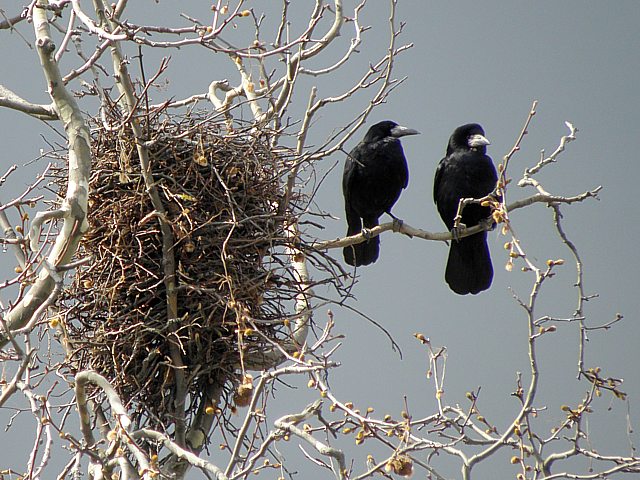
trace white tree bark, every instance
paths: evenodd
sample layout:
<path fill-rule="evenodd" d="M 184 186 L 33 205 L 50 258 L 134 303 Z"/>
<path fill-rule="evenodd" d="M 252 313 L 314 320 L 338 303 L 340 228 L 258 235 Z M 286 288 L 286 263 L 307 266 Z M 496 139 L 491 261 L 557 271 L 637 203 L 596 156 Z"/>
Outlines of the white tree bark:
<path fill-rule="evenodd" d="M 56 276 L 57 267 L 63 266 L 73 258 L 82 235 L 88 229 L 87 216 L 91 157 L 89 129 L 75 100 L 65 86 L 57 63 L 53 57 L 55 46 L 52 40 L 45 7 L 49 5 L 47 0 L 38 0 L 33 10 L 33 22 L 36 39 L 36 47 L 53 104 L 53 109 L 62 122 L 68 141 L 68 185 L 65 198 L 56 216 L 62 220 L 62 225 L 53 247 L 45 259 L 48 268 L 42 268 L 36 282 L 29 290 L 22 301 L 9 312 L 5 319 L 7 328 L 12 331 L 19 329 L 37 320 L 37 316 L 43 313 L 42 306 L 53 301 L 52 294 L 57 293 L 56 285 L 60 286 L 61 278 Z M 33 229 L 29 233 L 32 252 L 37 252 L 39 229 Z M 0 346 L 6 345 L 8 339 L 5 332 L 0 339 Z M 51 212 L 39 214 L 41 219 L 43 215 L 51 216 Z"/>

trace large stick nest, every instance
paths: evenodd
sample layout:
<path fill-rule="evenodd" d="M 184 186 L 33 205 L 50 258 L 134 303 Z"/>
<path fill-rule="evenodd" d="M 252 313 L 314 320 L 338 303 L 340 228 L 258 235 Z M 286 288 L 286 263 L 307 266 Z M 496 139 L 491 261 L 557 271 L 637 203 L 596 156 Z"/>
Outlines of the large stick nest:
<path fill-rule="evenodd" d="M 127 128 L 111 131 L 100 126 L 94 129 L 92 146 L 94 158 L 90 187 L 90 229 L 82 240 L 79 255 L 94 257 L 89 266 L 78 270 L 72 284 L 64 292 L 62 304 L 73 370 L 92 368 L 108 378 L 131 408 L 153 424 L 169 425 L 174 412 L 175 368 L 182 369 L 191 399 L 186 411 L 189 416 L 209 400 L 205 393 L 237 382 L 237 371 L 248 354 L 265 350 L 270 341 L 281 342 L 289 332 L 287 318 L 296 290 L 285 253 L 284 217 L 277 212 L 283 197 L 282 177 L 291 167 L 288 157 L 271 149 L 266 134 L 220 134 L 219 127 L 192 117 L 167 118 L 143 126 L 150 143 L 151 176 L 166 211 L 162 215 L 153 206 L 141 170 L 135 141 Z M 168 255 L 174 259 L 178 318 L 168 319 L 165 267 Z M 160 221 L 171 226 L 173 246 L 164 252 Z M 65 171 L 60 171 L 59 189 L 66 188 Z M 175 352 L 179 352 L 180 365 L 176 365 Z"/>

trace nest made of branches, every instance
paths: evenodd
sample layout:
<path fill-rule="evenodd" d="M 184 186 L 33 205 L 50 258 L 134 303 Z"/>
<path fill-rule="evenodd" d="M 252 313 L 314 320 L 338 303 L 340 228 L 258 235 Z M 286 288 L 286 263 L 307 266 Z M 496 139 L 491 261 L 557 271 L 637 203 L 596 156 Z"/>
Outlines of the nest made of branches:
<path fill-rule="evenodd" d="M 93 163 L 90 184 L 89 217 L 90 229 L 83 238 L 77 255 L 93 257 L 89 266 L 78 269 L 72 283 L 63 293 L 59 315 L 64 319 L 71 371 L 92 368 L 109 379 L 130 408 L 146 418 L 143 423 L 169 425 L 174 412 L 175 372 L 179 367 L 187 382 L 189 401 L 187 416 L 215 398 L 205 398 L 207 394 L 239 381 L 236 375 L 243 356 L 263 350 L 270 341 L 280 342 L 288 335 L 285 319 L 297 291 L 287 265 L 283 217 L 278 211 L 283 196 L 282 177 L 291 167 L 291 158 L 274 151 L 264 133 L 223 134 L 220 126 L 193 116 L 166 116 L 162 119 L 142 125 L 148 140 L 150 173 L 165 210 L 162 214 L 154 208 L 142 172 L 135 141 L 129 128 L 110 130 L 97 123 L 92 134 Z M 178 318 L 168 319 L 165 267 L 168 254 L 174 259 Z M 169 251 L 164 250 L 160 221 L 170 224 L 173 241 Z M 66 190 L 66 172 L 62 168 L 56 177 L 60 193 Z"/>

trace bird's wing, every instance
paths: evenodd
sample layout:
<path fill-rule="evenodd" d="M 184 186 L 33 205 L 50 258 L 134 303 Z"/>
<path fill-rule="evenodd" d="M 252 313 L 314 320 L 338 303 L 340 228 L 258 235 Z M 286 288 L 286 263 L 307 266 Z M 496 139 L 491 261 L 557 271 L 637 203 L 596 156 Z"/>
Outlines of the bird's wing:
<path fill-rule="evenodd" d="M 355 173 L 356 163 L 352 156 L 356 152 L 355 147 L 348 155 L 345 160 L 342 183 L 343 193 L 346 202 L 348 203 L 350 199 L 350 195 L 351 185 Z"/>
<path fill-rule="evenodd" d="M 343 190 L 345 197 L 349 196 L 354 182 L 357 182 L 362 172 L 362 168 L 366 161 L 369 154 L 366 145 L 361 142 L 352 149 L 346 158 L 343 175 Z"/>
<path fill-rule="evenodd" d="M 406 189 L 408 185 L 409 181 L 409 174 L 407 162 L 403 151 L 402 153 L 403 160 L 404 162 L 404 167 L 405 165 L 403 176 L 404 174 L 404 183 L 402 187 L 404 189 Z"/>
<path fill-rule="evenodd" d="M 446 156 L 439 163 L 436 169 L 434 180 L 433 193 L 434 202 L 437 206 L 438 201 L 440 186 L 443 172 L 445 168 L 445 164 Z"/>

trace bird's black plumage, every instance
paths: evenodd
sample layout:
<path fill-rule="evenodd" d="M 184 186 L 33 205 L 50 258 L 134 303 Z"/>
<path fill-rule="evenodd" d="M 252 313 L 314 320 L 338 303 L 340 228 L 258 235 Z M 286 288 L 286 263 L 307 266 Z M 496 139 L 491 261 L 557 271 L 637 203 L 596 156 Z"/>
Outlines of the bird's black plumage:
<path fill-rule="evenodd" d="M 453 228 L 460 198 L 482 198 L 494 190 L 497 180 L 497 174 L 491 158 L 486 153 L 486 146 L 490 143 L 484 136 L 484 131 L 479 124 L 467 124 L 456 128 L 449 140 L 446 155 L 440 162 L 436 171 L 434 185 L 434 200 L 440 215 L 449 230 Z M 485 231 L 451 242 L 445 274 L 445 280 L 453 291 L 459 294 L 476 294 L 491 287 L 493 272 Z M 478 204 L 469 204 L 463 210 L 461 223 L 468 227 L 472 227 L 491 214 L 490 207 L 483 207 Z"/>
<path fill-rule="evenodd" d="M 416 130 L 403 127 L 391 121 L 384 121 L 371 126 L 363 139 L 349 154 L 345 163 L 342 182 L 349 236 L 361 233 L 363 227 L 369 229 L 378 225 L 379 217 L 385 212 L 391 215 L 391 209 L 398 199 L 402 190 L 407 186 L 409 174 L 406 159 L 399 138 L 403 136 L 417 134 Z M 367 265 L 376 261 L 379 254 L 379 237 L 373 237 L 364 242 L 343 248 L 345 262 L 353 266 Z"/>

